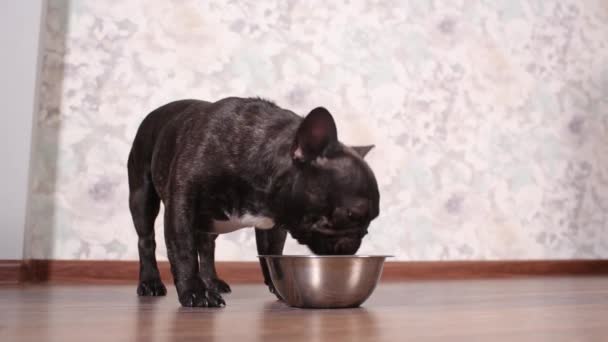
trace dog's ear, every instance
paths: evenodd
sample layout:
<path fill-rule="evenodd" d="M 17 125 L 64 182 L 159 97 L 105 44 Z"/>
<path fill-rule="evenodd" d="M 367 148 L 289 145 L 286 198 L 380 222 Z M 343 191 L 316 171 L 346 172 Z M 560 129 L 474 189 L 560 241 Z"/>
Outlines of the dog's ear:
<path fill-rule="evenodd" d="M 308 162 L 322 155 L 324 151 L 338 141 L 336 124 L 332 116 L 327 109 L 321 107 L 317 107 L 310 112 L 303 120 L 298 129 L 291 150 L 291 155 L 294 160 L 301 162 Z"/>
<path fill-rule="evenodd" d="M 372 144 L 373 145 L 354 146 L 349 146 L 362 158 L 363 158 L 376 146 Z"/>

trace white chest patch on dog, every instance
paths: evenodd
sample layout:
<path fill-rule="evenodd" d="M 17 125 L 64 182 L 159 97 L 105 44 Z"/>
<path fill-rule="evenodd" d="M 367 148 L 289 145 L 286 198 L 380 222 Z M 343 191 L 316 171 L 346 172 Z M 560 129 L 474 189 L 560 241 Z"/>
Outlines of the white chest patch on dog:
<path fill-rule="evenodd" d="M 235 215 L 226 213 L 228 217 L 228 220 L 213 220 L 213 232 L 220 234 L 232 232 L 240 229 L 249 227 L 253 227 L 261 229 L 270 229 L 274 227 L 274 221 L 270 218 L 262 216 L 256 216 L 246 213 L 242 216 Z"/>

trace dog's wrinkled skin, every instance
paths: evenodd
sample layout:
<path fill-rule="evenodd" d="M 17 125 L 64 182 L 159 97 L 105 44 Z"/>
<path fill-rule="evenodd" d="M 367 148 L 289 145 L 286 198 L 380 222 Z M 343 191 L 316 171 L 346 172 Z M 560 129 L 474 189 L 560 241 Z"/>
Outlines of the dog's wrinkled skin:
<path fill-rule="evenodd" d="M 155 257 L 154 223 L 162 200 L 165 208 L 164 226 L 167 251 L 180 303 L 184 306 L 224 306 L 220 292 L 230 292 L 230 287 L 216 275 L 214 264 L 215 241 L 219 228 L 232 217 L 248 217 L 254 219 L 240 222 L 263 222 L 268 227 L 256 226 L 256 241 L 259 254 L 281 254 L 288 231 L 299 243 L 307 245 L 315 254 L 354 254 L 358 249 L 371 221 L 379 215 L 379 194 L 375 176 L 362 158 L 372 147 L 347 147 L 338 141 L 335 123 L 330 113 L 324 108 L 316 108 L 304 118 L 262 99 L 227 98 L 214 103 L 194 100 L 184 100 L 170 103 L 155 110 L 144 119 L 134 140 L 128 162 L 131 213 L 139 237 L 140 281 L 137 291 L 142 296 L 166 295 L 166 290 L 160 279 Z M 267 269 L 262 265 L 265 282 L 274 293 Z"/>

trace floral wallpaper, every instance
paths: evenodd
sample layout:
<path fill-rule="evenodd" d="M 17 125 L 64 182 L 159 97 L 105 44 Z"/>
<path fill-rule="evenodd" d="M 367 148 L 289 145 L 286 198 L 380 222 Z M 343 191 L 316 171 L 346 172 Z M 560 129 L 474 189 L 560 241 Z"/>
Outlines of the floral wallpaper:
<path fill-rule="evenodd" d="M 335 113 L 341 140 L 353 144 L 376 144 L 368 158 L 381 186 L 381 216 L 374 221 L 359 253 L 395 254 L 397 260 L 434 260 L 556 258 L 608 258 L 608 2 L 602 0 L 382 1 L 284 1 L 48 0 L 39 112 L 35 121 L 26 248 L 27 257 L 67 259 L 137 259 L 137 243 L 128 208 L 126 160 L 137 127 L 148 112 L 169 101 L 186 98 L 217 100 L 227 96 L 262 96 L 303 115 L 319 104 Z M 253 230 L 243 230 L 219 237 L 218 260 L 255 260 L 256 251 Z M 160 214 L 157 222 L 158 258 L 166 259 Z M 309 253 L 290 239 L 286 253 Z"/>

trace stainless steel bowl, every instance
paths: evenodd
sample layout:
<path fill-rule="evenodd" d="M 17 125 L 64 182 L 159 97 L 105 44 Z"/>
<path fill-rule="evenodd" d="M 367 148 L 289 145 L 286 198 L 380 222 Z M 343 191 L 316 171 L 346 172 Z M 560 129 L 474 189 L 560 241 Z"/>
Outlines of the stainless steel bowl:
<path fill-rule="evenodd" d="M 390 256 L 301 256 L 259 255 L 260 259 L 267 264 L 272 282 L 281 298 L 290 306 L 305 308 L 339 308 L 358 307 L 371 295 L 379 280 L 385 259 Z"/>

